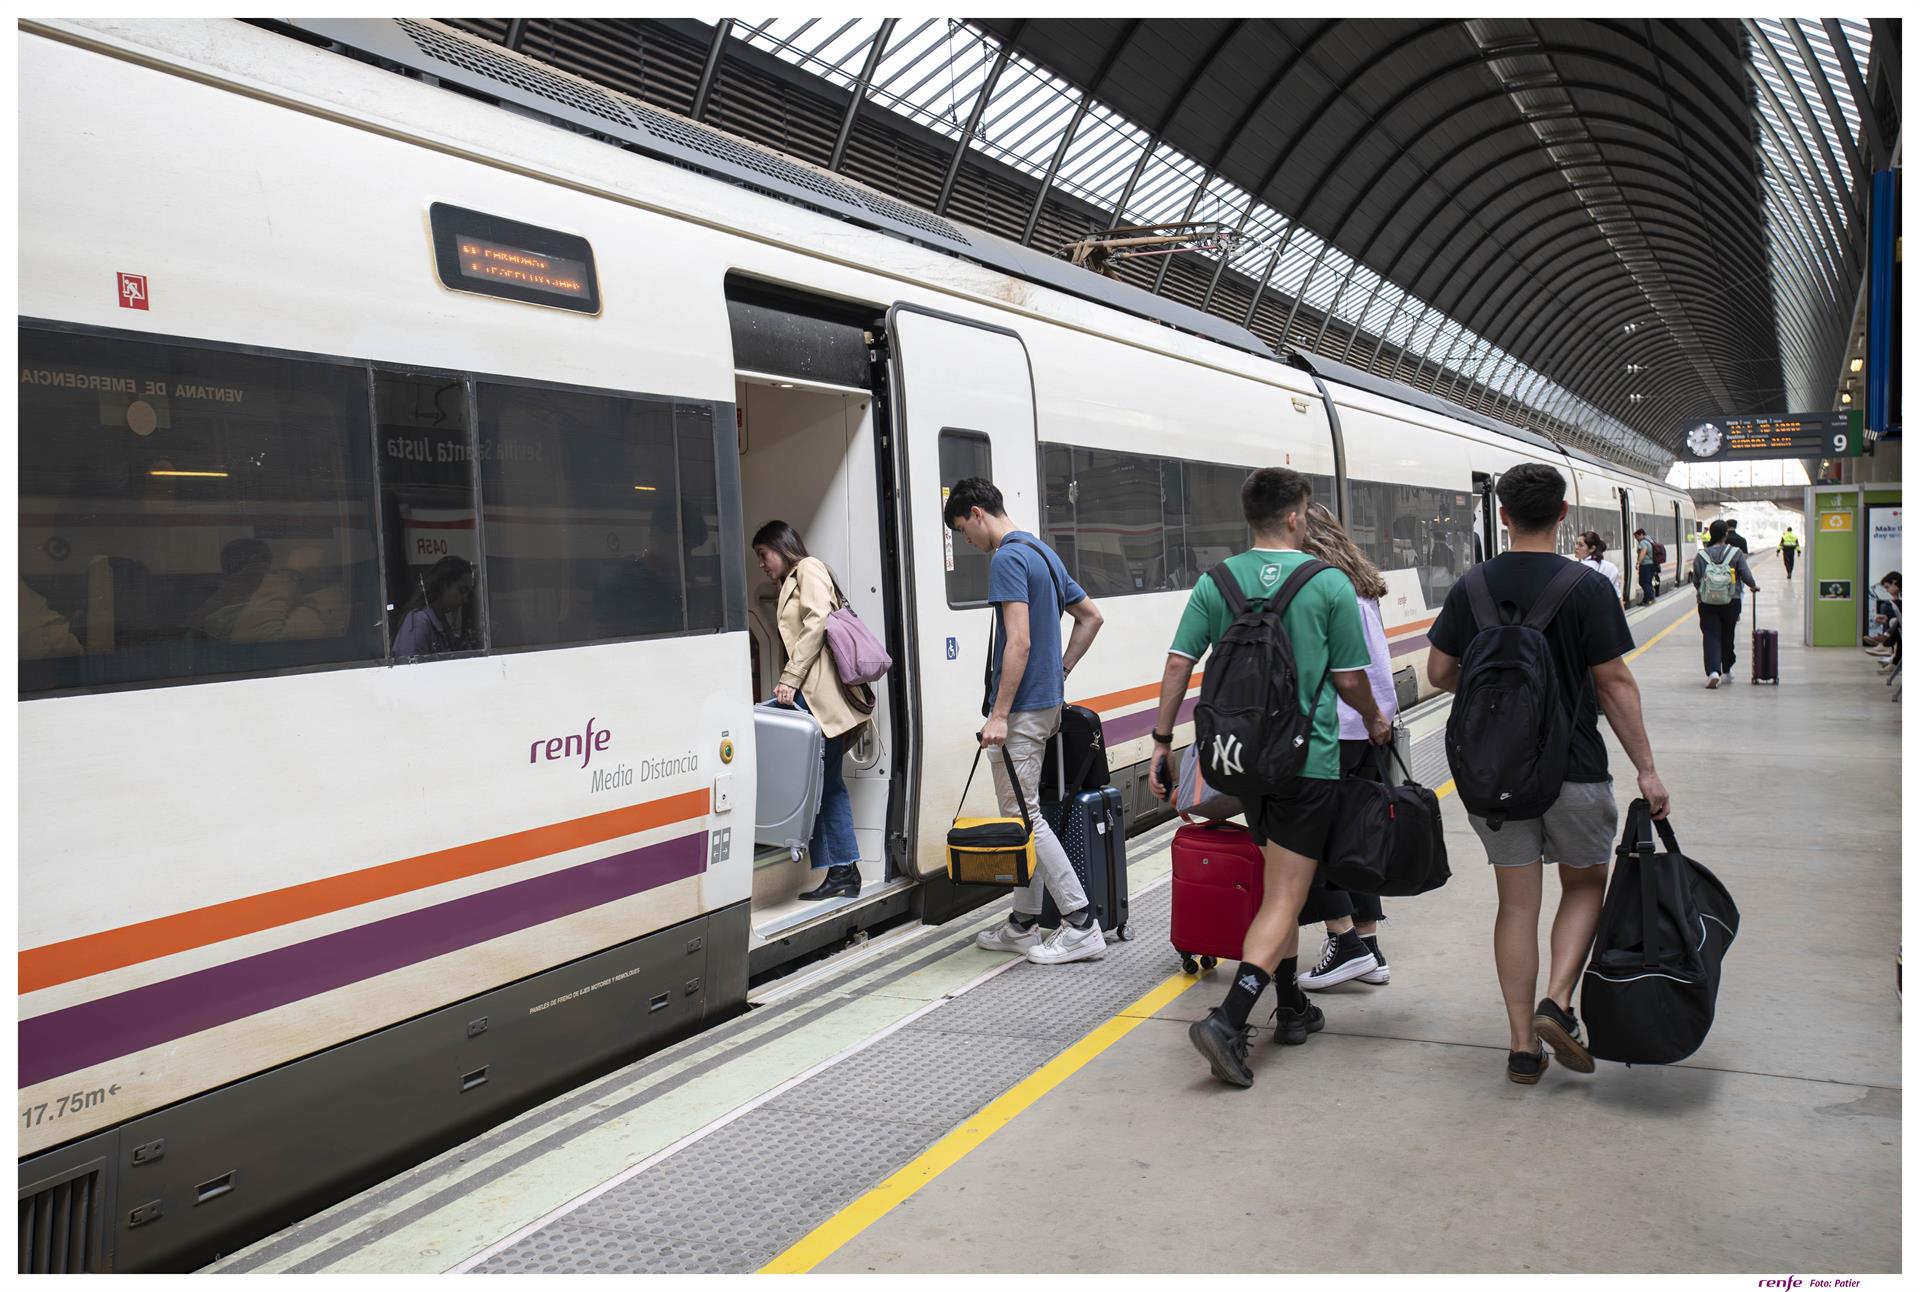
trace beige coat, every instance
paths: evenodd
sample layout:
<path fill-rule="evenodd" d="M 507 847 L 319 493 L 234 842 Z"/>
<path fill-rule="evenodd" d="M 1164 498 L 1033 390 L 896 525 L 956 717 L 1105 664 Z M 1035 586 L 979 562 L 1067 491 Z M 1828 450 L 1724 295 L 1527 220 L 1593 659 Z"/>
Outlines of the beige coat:
<path fill-rule="evenodd" d="M 826 619 L 839 604 L 827 566 L 816 558 L 809 557 L 797 562 L 781 586 L 777 614 L 779 630 L 789 659 L 779 681 L 800 691 L 827 737 L 845 734 L 868 720 L 850 704 L 842 688 L 825 640 Z"/>

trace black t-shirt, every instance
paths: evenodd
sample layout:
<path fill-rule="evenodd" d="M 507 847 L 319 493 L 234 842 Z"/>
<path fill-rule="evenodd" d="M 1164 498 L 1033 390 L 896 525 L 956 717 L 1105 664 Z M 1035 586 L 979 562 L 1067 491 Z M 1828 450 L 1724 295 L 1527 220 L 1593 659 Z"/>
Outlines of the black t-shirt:
<path fill-rule="evenodd" d="M 1561 687 L 1574 718 L 1567 782 L 1600 782 L 1609 779 L 1605 746 L 1598 729 L 1600 711 L 1590 669 L 1622 656 L 1635 646 L 1619 599 L 1605 576 L 1588 566 L 1586 576 L 1573 588 L 1544 633 L 1553 652 Z M 1489 592 L 1497 605 L 1511 604 L 1523 617 L 1569 559 L 1554 553 L 1506 552 L 1484 563 Z M 1429 634 L 1430 646 L 1456 658 L 1463 656 L 1476 627 L 1464 580 L 1453 585 Z"/>

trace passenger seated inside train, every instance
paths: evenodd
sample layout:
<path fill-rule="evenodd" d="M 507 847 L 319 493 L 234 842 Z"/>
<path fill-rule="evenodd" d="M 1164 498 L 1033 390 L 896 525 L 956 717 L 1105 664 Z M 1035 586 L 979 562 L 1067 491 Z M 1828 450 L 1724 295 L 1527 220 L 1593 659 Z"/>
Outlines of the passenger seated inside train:
<path fill-rule="evenodd" d="M 474 572 L 472 564 L 458 555 L 443 556 L 419 583 L 413 597 L 402 607 L 394 634 L 391 654 L 396 659 L 428 656 L 475 648 L 477 644 L 465 611 L 474 593 Z"/>

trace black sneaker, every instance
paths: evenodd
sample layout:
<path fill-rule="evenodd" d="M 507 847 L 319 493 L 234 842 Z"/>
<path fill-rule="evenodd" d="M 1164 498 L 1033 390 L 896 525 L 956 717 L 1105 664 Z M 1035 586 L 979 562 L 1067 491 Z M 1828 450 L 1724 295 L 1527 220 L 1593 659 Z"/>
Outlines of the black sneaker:
<path fill-rule="evenodd" d="M 1219 1007 L 1214 1007 L 1206 1017 L 1190 1026 L 1189 1037 L 1195 1047 L 1208 1061 L 1215 1077 L 1232 1085 L 1248 1089 L 1253 1083 L 1253 1074 L 1247 1060 L 1252 1028 L 1245 1026 L 1235 1028 Z"/>
<path fill-rule="evenodd" d="M 1342 934 L 1329 939 L 1319 962 L 1313 969 L 1299 975 L 1296 980 L 1300 988 L 1308 990 L 1319 990 L 1352 980 L 1379 969 L 1379 962 L 1360 938 Z"/>
<path fill-rule="evenodd" d="M 1543 1048 L 1532 1052 L 1510 1051 L 1507 1062 L 1507 1074 L 1510 1081 L 1521 1084 L 1537 1084 L 1548 1065 L 1547 1051 Z"/>
<path fill-rule="evenodd" d="M 1595 1062 L 1581 1040 L 1579 1024 L 1571 1012 L 1562 1009 L 1550 998 L 1543 998 L 1536 1007 L 1534 1019 L 1534 1034 L 1553 1049 L 1555 1056 L 1563 1066 L 1575 1072 L 1592 1073 L 1595 1069 Z"/>
<path fill-rule="evenodd" d="M 1359 975 L 1359 981 L 1376 985 L 1387 985 L 1390 981 L 1390 972 L 1388 963 L 1379 945 L 1377 936 L 1363 936 L 1362 941 L 1373 954 L 1377 962 L 1377 968 Z"/>
<path fill-rule="evenodd" d="M 1324 1030 L 1325 1016 L 1322 1010 L 1302 997 L 1300 1009 L 1282 1005 L 1276 1011 L 1275 1042 L 1284 1045 L 1300 1045 L 1305 1043 L 1310 1033 Z"/>
<path fill-rule="evenodd" d="M 861 887 L 861 881 L 857 867 L 853 865 L 831 865 L 823 881 L 817 888 L 799 894 L 798 899 L 804 901 L 816 901 L 845 896 L 857 896 Z"/>

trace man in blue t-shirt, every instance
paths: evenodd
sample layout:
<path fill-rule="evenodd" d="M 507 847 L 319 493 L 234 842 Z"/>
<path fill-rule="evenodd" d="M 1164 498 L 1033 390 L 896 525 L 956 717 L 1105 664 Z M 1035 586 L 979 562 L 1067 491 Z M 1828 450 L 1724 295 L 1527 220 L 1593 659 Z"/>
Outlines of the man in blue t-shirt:
<path fill-rule="evenodd" d="M 1001 492 L 985 478 L 970 477 L 953 484 L 942 512 L 945 523 L 990 557 L 989 597 L 997 617 L 981 743 L 990 750 L 1005 746 L 1031 814 L 1038 873 L 1027 887 L 1016 892 L 1009 923 L 979 934 L 977 944 L 987 949 L 1024 952 L 1033 964 L 1056 964 L 1100 957 L 1107 945 L 1088 899 L 1063 847 L 1037 809 L 1045 749 L 1061 724 L 1065 677 L 1086 652 L 1101 627 L 1102 615 L 1048 546 L 1007 517 Z M 1020 808 L 1000 758 L 990 757 L 1001 813 L 1014 816 Z M 1045 887 L 1062 913 L 1061 927 L 1043 938 L 1038 925 Z M 1060 640 L 1060 618 L 1063 611 L 1074 623 L 1063 652 Z"/>

